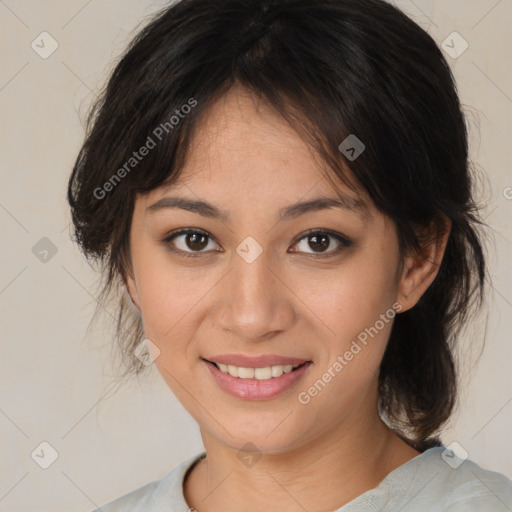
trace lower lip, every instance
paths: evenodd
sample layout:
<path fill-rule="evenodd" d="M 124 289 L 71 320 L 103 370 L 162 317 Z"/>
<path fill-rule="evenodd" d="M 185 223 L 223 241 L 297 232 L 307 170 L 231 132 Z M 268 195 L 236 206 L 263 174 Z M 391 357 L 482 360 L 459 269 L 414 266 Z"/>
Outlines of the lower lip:
<path fill-rule="evenodd" d="M 214 365 L 208 362 L 204 361 L 216 382 L 222 390 L 238 398 L 249 400 L 261 400 L 270 399 L 289 389 L 301 379 L 311 365 L 311 361 L 305 364 L 294 371 L 284 373 L 279 377 L 275 377 L 266 380 L 250 379 L 244 379 L 232 376 L 221 371 Z"/>

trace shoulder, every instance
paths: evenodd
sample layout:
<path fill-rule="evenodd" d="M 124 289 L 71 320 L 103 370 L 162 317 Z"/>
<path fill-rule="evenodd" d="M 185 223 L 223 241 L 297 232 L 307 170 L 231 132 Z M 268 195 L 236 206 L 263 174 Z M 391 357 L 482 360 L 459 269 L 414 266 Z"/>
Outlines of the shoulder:
<path fill-rule="evenodd" d="M 433 512 L 512 512 L 512 483 L 505 475 L 485 469 L 469 459 L 461 459 L 453 452 L 444 446 L 436 446 L 425 451 L 389 473 L 376 488 L 369 490 L 335 512 L 359 512 L 363 510 L 375 512 Z"/>
<path fill-rule="evenodd" d="M 455 453 L 444 446 L 440 446 L 428 450 L 405 465 L 409 465 L 414 474 L 414 478 L 407 497 L 410 507 L 406 510 L 427 510 L 435 505 L 435 509 L 450 512 L 474 512 L 483 510 L 502 511 L 512 511 L 512 482 L 503 474 L 485 469 L 470 459 L 459 458 Z"/>
<path fill-rule="evenodd" d="M 154 491 L 167 477 L 161 480 L 155 480 L 141 487 L 131 491 L 103 505 L 99 508 L 92 511 L 93 512 L 110 512 L 133 511 L 152 510 L 152 503 L 154 499 Z"/>
<path fill-rule="evenodd" d="M 170 505 L 174 505 L 180 509 L 187 510 L 187 506 L 183 496 L 183 479 L 188 469 L 194 465 L 199 459 L 203 457 L 204 453 L 202 453 L 184 461 L 161 479 L 152 481 L 113 500 L 90 512 L 159 512 L 164 510 L 168 510 Z"/>

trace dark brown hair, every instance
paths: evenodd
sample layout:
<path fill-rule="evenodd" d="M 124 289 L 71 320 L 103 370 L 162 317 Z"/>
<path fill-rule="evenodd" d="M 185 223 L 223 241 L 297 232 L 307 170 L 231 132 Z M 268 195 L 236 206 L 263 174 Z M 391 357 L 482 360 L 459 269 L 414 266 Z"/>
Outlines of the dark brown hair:
<path fill-rule="evenodd" d="M 435 280 L 413 308 L 396 316 L 379 375 L 379 409 L 392 427 L 418 449 L 425 449 L 451 414 L 456 400 L 456 374 L 452 350 L 477 296 L 481 307 L 486 274 L 485 260 L 478 230 L 482 224 L 473 195 L 473 171 L 469 164 L 466 127 L 452 72 L 434 40 L 400 10 L 380 0 L 183 0 L 159 12 L 135 38 L 115 68 L 104 91 L 89 115 L 87 135 L 69 179 L 68 196 L 74 227 L 74 238 L 90 261 L 100 263 L 104 280 L 100 301 L 113 297 L 117 300 L 117 334 L 128 372 L 139 373 L 144 367 L 132 352 L 143 337 L 141 320 L 122 291 L 126 273 L 130 271 L 129 233 L 136 195 L 177 180 L 186 158 L 186 152 L 201 116 L 207 115 L 210 106 L 238 83 L 274 107 L 328 164 L 334 182 L 365 190 L 378 209 L 396 223 L 402 257 L 412 251 L 420 251 L 429 237 L 441 235 L 444 218 L 451 220 L 451 230 L 443 261 Z M 365 151 L 355 160 L 346 159 L 338 145 L 352 133 L 365 144 Z M 138 149 L 148 145 L 155 144 L 143 158 L 131 160 Z"/>

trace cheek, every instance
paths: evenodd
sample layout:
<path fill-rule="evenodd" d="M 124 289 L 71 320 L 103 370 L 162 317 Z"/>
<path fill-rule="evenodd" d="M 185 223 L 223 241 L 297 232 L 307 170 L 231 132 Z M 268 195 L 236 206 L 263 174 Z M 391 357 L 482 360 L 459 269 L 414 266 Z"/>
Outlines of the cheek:
<path fill-rule="evenodd" d="M 355 279 L 346 279 L 344 283 L 328 289 L 329 293 L 314 296 L 315 304 L 310 308 L 320 312 L 321 322 L 317 322 L 318 328 L 324 333 L 328 332 L 320 325 L 324 323 L 335 333 L 324 334 L 318 352 L 320 356 L 313 375 L 300 389 L 299 403 L 307 405 L 307 410 L 315 417 L 337 418 L 341 419 L 349 415 L 375 393 L 379 368 L 391 330 L 396 312 L 392 307 L 393 301 L 388 290 L 384 288 L 374 289 L 375 280 L 357 279 L 357 275 Z"/>
<path fill-rule="evenodd" d="M 140 299 L 142 320 L 146 337 L 156 344 L 161 352 L 154 364 L 161 370 L 164 368 L 182 379 L 188 375 L 188 371 L 197 360 L 197 330 L 205 321 L 212 305 L 212 299 L 218 285 L 226 271 L 221 269 L 214 270 L 208 265 L 201 266 L 196 263 L 188 264 L 176 264 L 166 252 L 149 244 L 145 247 L 141 247 L 134 259 L 137 265 L 137 287 Z"/>
<path fill-rule="evenodd" d="M 180 267 L 170 265 L 168 256 L 159 248 L 152 250 L 141 248 L 134 255 L 134 263 L 136 268 L 137 286 L 140 301 L 142 318 L 146 337 L 152 340 L 163 351 L 167 348 L 171 339 L 176 343 L 181 343 L 182 337 L 174 336 L 178 331 L 182 330 L 187 320 L 187 313 L 191 312 L 204 293 L 204 281 L 186 276 Z"/>
<path fill-rule="evenodd" d="M 333 382 L 333 387 L 339 385 L 355 392 L 367 386 L 374 379 L 381 361 L 397 310 L 393 308 L 396 289 L 393 254 L 384 249 L 373 246 L 349 259 L 335 272 L 328 274 L 314 281 L 314 290 L 307 295 L 307 285 L 299 292 L 308 298 L 307 305 L 315 314 L 316 329 L 322 332 L 323 346 L 319 346 L 321 355 L 317 372 L 322 375 L 330 370 L 330 375 L 325 375 L 325 379 Z M 303 282 L 312 284 L 306 277 Z M 331 378 L 333 373 L 338 378 Z"/>
<path fill-rule="evenodd" d="M 374 251 L 362 251 L 355 254 L 336 269 L 322 274 L 317 271 L 309 278 L 307 272 L 301 277 L 300 296 L 307 297 L 307 305 L 328 328 L 331 335 L 345 340 L 356 335 L 362 330 L 372 325 L 393 305 L 396 293 L 393 262 L 383 251 L 376 248 Z"/>

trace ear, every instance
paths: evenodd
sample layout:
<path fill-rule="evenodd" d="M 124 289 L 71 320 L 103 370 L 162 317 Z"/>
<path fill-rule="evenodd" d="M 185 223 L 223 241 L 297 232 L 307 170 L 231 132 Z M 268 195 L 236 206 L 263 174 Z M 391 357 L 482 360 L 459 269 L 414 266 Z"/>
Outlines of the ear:
<path fill-rule="evenodd" d="M 414 306 L 432 283 L 437 275 L 444 255 L 451 229 L 451 221 L 445 216 L 439 226 L 430 227 L 430 235 L 427 241 L 423 242 L 420 254 L 409 255 L 405 257 L 397 292 L 397 300 L 402 306 L 401 312 L 406 311 Z"/>
<path fill-rule="evenodd" d="M 138 292 L 136 283 L 131 270 L 129 270 L 125 277 L 125 282 L 126 288 L 130 297 L 131 301 L 134 305 L 140 312 L 140 304 Z"/>

